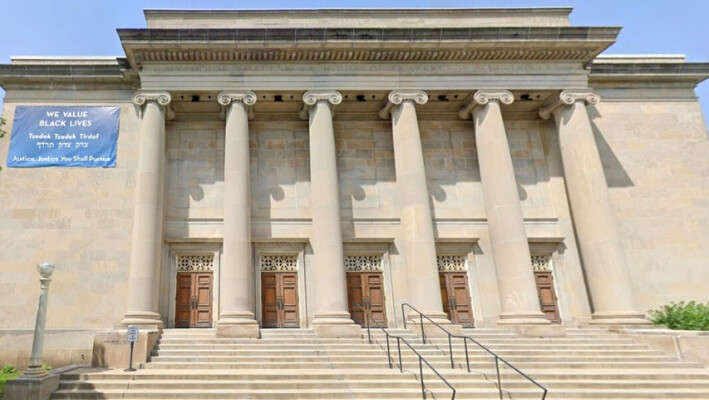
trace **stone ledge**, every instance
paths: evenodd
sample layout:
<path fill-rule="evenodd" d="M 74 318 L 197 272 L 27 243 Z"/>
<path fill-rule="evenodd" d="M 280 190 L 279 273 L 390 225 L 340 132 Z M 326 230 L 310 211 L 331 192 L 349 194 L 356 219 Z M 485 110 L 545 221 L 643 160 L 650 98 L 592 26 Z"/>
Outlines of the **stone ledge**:
<path fill-rule="evenodd" d="M 673 330 L 660 328 L 652 329 L 643 329 L 624 328 L 620 329 L 614 329 L 613 331 L 630 337 L 640 342 L 645 343 L 669 355 L 677 357 L 681 360 L 703 362 L 705 366 L 709 366 L 709 331 L 699 331 Z"/>

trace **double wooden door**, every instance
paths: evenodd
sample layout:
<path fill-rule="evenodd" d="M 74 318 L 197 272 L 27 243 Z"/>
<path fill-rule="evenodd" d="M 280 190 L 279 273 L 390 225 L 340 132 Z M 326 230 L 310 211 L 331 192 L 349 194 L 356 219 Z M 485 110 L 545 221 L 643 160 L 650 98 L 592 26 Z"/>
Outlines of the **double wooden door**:
<path fill-rule="evenodd" d="M 451 322 L 466 327 L 473 327 L 474 322 L 468 284 L 467 273 L 463 272 L 439 272 L 442 301 L 444 310 Z"/>
<path fill-rule="evenodd" d="M 299 328 L 298 302 L 297 274 L 292 272 L 262 272 L 261 277 L 262 321 L 262 328 Z"/>
<path fill-rule="evenodd" d="M 177 272 L 175 328 L 212 328 L 212 272 Z"/>
<path fill-rule="evenodd" d="M 371 320 L 384 327 L 387 327 L 382 272 L 347 272 L 347 284 L 349 311 L 353 321 L 361 326 L 366 326 L 365 315 L 367 315 Z M 364 311 L 355 305 L 360 304 L 364 309 Z M 371 321 L 369 325 L 375 325 Z"/>
<path fill-rule="evenodd" d="M 558 307 L 558 304 L 554 286 L 552 272 L 548 271 L 539 271 L 534 273 L 541 309 L 548 319 L 553 323 L 561 323 Z"/>

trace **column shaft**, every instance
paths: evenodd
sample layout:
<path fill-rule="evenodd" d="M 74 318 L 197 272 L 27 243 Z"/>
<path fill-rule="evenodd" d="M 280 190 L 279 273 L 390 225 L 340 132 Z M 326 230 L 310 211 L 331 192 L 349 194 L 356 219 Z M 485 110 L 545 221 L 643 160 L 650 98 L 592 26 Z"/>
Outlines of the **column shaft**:
<path fill-rule="evenodd" d="M 500 294 L 501 305 L 500 324 L 549 324 L 541 310 L 532 267 L 528 241 L 521 209 L 514 169 L 500 107 L 500 101 L 510 104 L 513 98 L 510 92 L 485 92 L 477 91 L 474 98 L 478 105 L 472 110 L 475 124 L 475 134 L 479 165 L 490 238 Z"/>
<path fill-rule="evenodd" d="M 304 94 L 304 100 L 309 110 L 311 197 L 312 223 L 311 245 L 313 249 L 315 266 L 316 298 L 316 307 L 313 323 L 316 333 L 320 336 L 357 336 L 360 332 L 359 327 L 353 324 L 348 308 L 347 287 L 343 248 L 334 132 L 332 120 L 333 116 L 331 105 L 340 104 L 342 97 L 338 92 L 310 92 Z"/>
<path fill-rule="evenodd" d="M 221 92 L 217 99 L 226 108 L 224 184 L 223 256 L 220 271 L 221 288 L 220 293 L 220 310 L 217 331 L 217 336 L 258 337 L 259 333 L 258 323 L 254 318 L 254 275 L 251 252 L 251 205 L 248 106 L 255 104 L 256 96 L 251 92 Z"/>
<path fill-rule="evenodd" d="M 562 104 L 553 111 L 557 126 L 562 160 L 569 199 L 594 310 L 592 323 L 613 324 L 645 324 L 644 315 L 636 310 L 627 263 L 620 239 L 601 161 L 584 101 L 598 102 L 598 96 L 591 92 L 576 95 L 568 92 L 562 92 Z"/>
<path fill-rule="evenodd" d="M 389 96 L 392 123 L 394 155 L 401 228 L 405 243 L 405 251 L 410 294 L 409 301 L 416 308 L 438 322 L 450 323 L 443 310 L 437 265 L 435 239 L 420 135 L 415 104 L 425 104 L 428 96 L 423 92 L 412 92 L 394 91 Z"/>
<path fill-rule="evenodd" d="M 158 313 L 159 276 L 162 248 L 164 171 L 165 157 L 165 107 L 170 103 L 170 96 L 166 93 L 138 93 L 134 98 L 134 103 L 143 107 L 143 116 L 140 132 L 134 219 L 132 236 L 131 261 L 129 272 L 128 303 L 123 325 L 157 325 L 162 328 L 162 318 Z"/>

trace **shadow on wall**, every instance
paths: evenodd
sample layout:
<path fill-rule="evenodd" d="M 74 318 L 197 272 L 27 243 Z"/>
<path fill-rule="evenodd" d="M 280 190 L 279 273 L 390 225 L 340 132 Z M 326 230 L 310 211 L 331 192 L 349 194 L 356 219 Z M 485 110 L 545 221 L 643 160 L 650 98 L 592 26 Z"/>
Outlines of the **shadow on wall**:
<path fill-rule="evenodd" d="M 594 121 L 603 117 L 595 106 L 588 106 L 587 108 L 596 144 L 600 155 L 607 184 L 611 188 L 616 188 L 631 187 L 635 185 L 608 143 L 605 139 L 601 131 Z"/>

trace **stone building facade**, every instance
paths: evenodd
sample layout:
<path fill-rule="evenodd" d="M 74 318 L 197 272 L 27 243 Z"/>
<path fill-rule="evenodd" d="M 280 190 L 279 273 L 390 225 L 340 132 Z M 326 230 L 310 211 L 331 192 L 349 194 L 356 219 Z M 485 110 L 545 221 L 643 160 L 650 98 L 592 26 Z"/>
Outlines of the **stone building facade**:
<path fill-rule="evenodd" d="M 674 300 L 705 300 L 709 268 L 709 140 L 693 87 L 709 75 L 709 63 L 688 63 L 676 56 L 598 56 L 617 39 L 618 27 L 570 27 L 567 8 L 532 9 L 247 11 L 146 11 L 147 29 L 118 29 L 125 58 L 18 58 L 0 68 L 0 83 L 7 92 L 3 111 L 11 131 L 16 107 L 39 105 L 120 106 L 116 168 L 4 168 L 0 176 L 0 285 L 3 289 L 0 341 L 4 357 L 18 357 L 28 351 L 38 287 L 34 265 L 47 259 L 56 262 L 48 320 L 48 357 L 68 363 L 86 357 L 96 333 L 135 323 L 146 327 L 215 327 L 218 335 L 255 337 L 265 328 L 313 328 L 321 336 L 356 336 L 365 315 L 389 327 L 402 327 L 402 303 L 408 303 L 441 322 L 474 327 L 543 325 L 642 324 L 647 310 Z M 0 158 L 7 159 L 8 139 L 0 142 Z"/>

